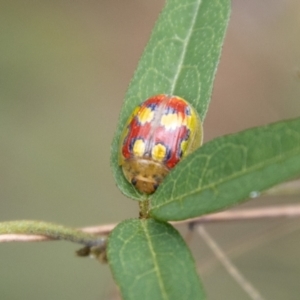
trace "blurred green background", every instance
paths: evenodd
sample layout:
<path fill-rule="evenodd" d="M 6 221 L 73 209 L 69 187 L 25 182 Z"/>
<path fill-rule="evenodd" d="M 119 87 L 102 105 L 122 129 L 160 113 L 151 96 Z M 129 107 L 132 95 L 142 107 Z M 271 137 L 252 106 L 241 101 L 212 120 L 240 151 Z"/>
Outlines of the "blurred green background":
<path fill-rule="evenodd" d="M 109 167 L 110 146 L 124 94 L 159 12 L 165 2 L 161 0 L 99 1 L 0 1 L 0 220 L 34 219 L 54 222 L 76 227 L 117 222 L 137 215 L 137 204 L 121 195 L 116 186 Z M 232 16 L 214 89 L 212 102 L 205 124 L 205 140 L 250 127 L 300 115 L 300 2 L 296 0 L 234 0 Z M 64 242 L 0 244 L 0 299 L 74 299 L 119 299 L 108 267 L 92 260 L 75 258 L 74 251 L 80 247 Z M 279 220 L 207 225 L 207 229 L 230 255 L 241 271 L 267 299 L 299 299 L 300 257 L 300 220 Z M 210 300 L 237 299 L 249 299 L 217 262 L 203 242 L 194 234 L 191 245 Z M 298 197 L 256 199 L 242 206 L 253 207 L 300 202 Z"/>

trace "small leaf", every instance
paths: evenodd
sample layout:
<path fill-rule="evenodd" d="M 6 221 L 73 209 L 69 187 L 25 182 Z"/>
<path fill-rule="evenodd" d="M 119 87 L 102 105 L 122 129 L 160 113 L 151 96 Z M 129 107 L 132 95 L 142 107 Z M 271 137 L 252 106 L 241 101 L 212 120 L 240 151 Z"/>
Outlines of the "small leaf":
<path fill-rule="evenodd" d="M 125 179 L 118 164 L 119 137 L 129 116 L 135 107 L 151 96 L 158 94 L 168 94 L 180 96 L 190 102 L 198 112 L 203 122 L 207 110 L 211 95 L 213 82 L 220 56 L 223 40 L 229 17 L 230 9 L 230 0 L 169 0 L 159 17 L 127 92 L 124 105 L 121 112 L 117 129 L 112 145 L 111 163 L 115 179 L 122 192 L 133 199 L 140 200 L 141 196 Z"/>
<path fill-rule="evenodd" d="M 194 262 L 189 250 L 180 235 L 171 225 L 151 219 L 144 220 L 132 219 L 121 223 L 111 232 L 108 242 L 108 260 L 115 279 L 119 287 L 124 300 L 175 300 L 204 299 L 203 290 L 196 271 Z"/>
<path fill-rule="evenodd" d="M 251 192 L 259 192 L 300 174 L 300 118 L 248 130 L 235 134 L 222 137 L 207 143 L 182 161 L 168 176 L 152 197 L 151 202 L 152 208 L 150 214 L 155 218 L 166 221 L 175 220 L 180 220 L 198 216 L 211 212 L 223 209 L 248 199 Z"/>

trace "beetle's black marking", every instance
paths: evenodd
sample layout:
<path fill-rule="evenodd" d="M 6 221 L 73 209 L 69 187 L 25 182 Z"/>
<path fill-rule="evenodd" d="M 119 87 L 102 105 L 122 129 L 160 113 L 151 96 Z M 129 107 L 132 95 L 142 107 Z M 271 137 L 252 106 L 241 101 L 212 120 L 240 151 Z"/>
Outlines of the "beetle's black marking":
<path fill-rule="evenodd" d="M 174 107 L 166 106 L 165 109 L 164 113 L 165 115 L 170 114 L 176 114 L 177 112 L 177 111 Z"/>
<path fill-rule="evenodd" d="M 187 105 L 185 108 L 185 114 L 189 116 L 191 116 L 191 107 Z"/>
<path fill-rule="evenodd" d="M 152 111 L 156 110 L 159 104 L 157 103 L 148 103 L 146 106 L 146 107 L 151 109 Z"/>
<path fill-rule="evenodd" d="M 158 183 L 154 183 L 153 186 L 154 190 L 158 190 L 157 189 L 159 185 Z"/>

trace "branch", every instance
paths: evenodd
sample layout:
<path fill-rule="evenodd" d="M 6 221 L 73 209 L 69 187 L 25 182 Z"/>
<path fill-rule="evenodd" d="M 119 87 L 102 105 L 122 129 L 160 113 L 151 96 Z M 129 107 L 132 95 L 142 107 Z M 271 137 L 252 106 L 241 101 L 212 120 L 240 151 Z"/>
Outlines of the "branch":
<path fill-rule="evenodd" d="M 24 242 L 31 242 L 55 240 L 66 240 L 83 244 L 87 246 L 98 246 L 103 244 L 105 239 L 103 236 L 108 235 L 117 224 L 112 224 L 90 227 L 86 227 L 78 229 L 67 228 L 63 226 L 45 222 L 27 221 L 15 221 L 13 222 L 8 222 L 0 223 L 0 242 L 11 242 L 15 241 Z M 186 224 L 192 225 L 197 224 L 222 222 L 237 221 L 260 219 L 288 218 L 295 217 L 300 217 L 300 205 L 287 205 L 285 206 L 276 206 L 264 208 L 235 210 L 216 213 L 192 219 L 176 222 L 171 222 L 173 225 Z M 34 226 L 34 231 L 28 234 L 30 226 Z M 39 230 L 36 229 L 36 224 L 40 224 Z M 102 235 L 102 237 L 96 236 L 97 235 Z M 19 225 L 23 223 L 23 227 Z M 49 225 L 51 225 L 51 229 L 49 229 Z M 7 231 L 8 225 L 10 229 Z M 24 228 L 28 228 L 26 232 Z"/>
<path fill-rule="evenodd" d="M 4 222 L 0 223 L 0 242 L 22 241 L 23 242 L 41 241 L 58 240 L 64 240 L 82 244 L 88 247 L 102 247 L 105 243 L 105 238 L 97 236 L 93 234 L 80 230 L 64 226 L 46 222 L 23 220 L 25 221 L 14 221 Z"/>
<path fill-rule="evenodd" d="M 244 276 L 232 262 L 226 255 L 221 248 L 216 242 L 204 228 L 203 226 L 198 226 L 197 229 L 198 234 L 199 234 L 209 247 L 226 270 L 239 285 L 247 294 L 252 300 L 264 300 L 264 299 L 252 284 Z"/>

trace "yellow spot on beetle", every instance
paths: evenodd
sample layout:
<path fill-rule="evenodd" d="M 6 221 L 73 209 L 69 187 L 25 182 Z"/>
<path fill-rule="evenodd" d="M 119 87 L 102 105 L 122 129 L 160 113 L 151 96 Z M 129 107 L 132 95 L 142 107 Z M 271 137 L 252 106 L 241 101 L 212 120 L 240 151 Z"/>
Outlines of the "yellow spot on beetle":
<path fill-rule="evenodd" d="M 143 124 L 145 124 L 147 122 L 151 122 L 153 119 L 154 115 L 154 111 L 147 107 L 143 107 L 138 115 L 139 122 Z"/>
<path fill-rule="evenodd" d="M 156 144 L 152 149 L 152 158 L 158 161 L 163 161 L 165 159 L 166 155 L 166 147 L 162 144 Z"/>
<path fill-rule="evenodd" d="M 137 139 L 134 144 L 133 148 L 133 152 L 134 156 L 140 157 L 144 155 L 145 149 L 145 144 L 143 140 L 141 139 Z"/>

